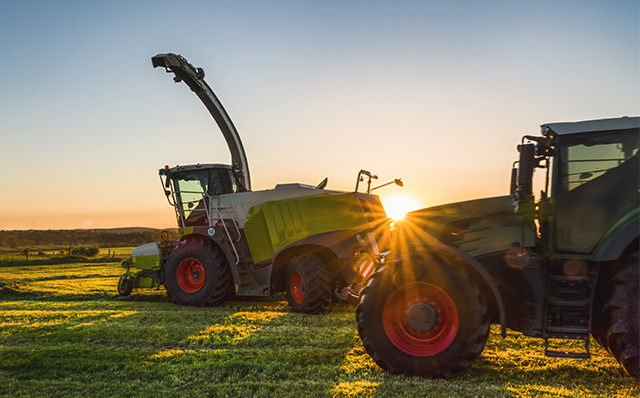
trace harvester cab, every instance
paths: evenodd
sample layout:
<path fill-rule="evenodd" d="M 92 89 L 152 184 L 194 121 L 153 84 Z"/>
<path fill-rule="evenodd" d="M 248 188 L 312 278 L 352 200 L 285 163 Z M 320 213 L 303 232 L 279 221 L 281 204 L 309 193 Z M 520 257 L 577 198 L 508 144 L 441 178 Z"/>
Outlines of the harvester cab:
<path fill-rule="evenodd" d="M 126 272 L 120 279 L 118 289 L 122 295 L 128 295 L 134 287 L 157 287 L 164 285 L 171 300 L 179 304 L 196 305 L 216 305 L 229 296 L 267 296 L 284 291 L 294 312 L 317 313 L 325 311 L 333 297 L 348 300 L 357 296 L 363 284 L 381 261 L 381 246 L 390 224 L 379 198 L 371 193 L 370 182 L 366 193 L 326 190 L 327 179 L 315 186 L 297 183 L 277 185 L 274 189 L 252 191 L 247 159 L 240 137 L 227 112 L 206 82 L 202 68 L 195 68 L 178 54 L 160 54 L 152 57 L 153 67 L 163 67 L 175 76 L 173 81 L 186 83 L 201 100 L 220 128 L 231 152 L 232 165 L 205 164 L 166 166 L 159 171 L 164 192 L 175 211 L 180 239 L 175 242 L 151 243 L 132 250 L 132 258 L 122 262 Z"/>

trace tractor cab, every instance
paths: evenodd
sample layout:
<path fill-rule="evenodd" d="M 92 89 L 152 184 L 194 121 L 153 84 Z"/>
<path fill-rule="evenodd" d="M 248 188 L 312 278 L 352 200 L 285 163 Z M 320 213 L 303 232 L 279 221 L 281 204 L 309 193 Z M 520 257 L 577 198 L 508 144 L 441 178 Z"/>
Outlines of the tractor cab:
<path fill-rule="evenodd" d="M 638 158 L 639 138 L 638 134 L 639 118 L 628 118 L 606 119 L 572 123 L 550 123 L 542 126 L 542 137 L 525 136 L 524 139 L 535 142 L 519 146 L 520 154 L 517 188 L 514 196 L 523 203 L 531 199 L 533 168 L 542 167 L 547 171 L 546 183 L 540 197 L 538 218 L 541 226 L 540 234 L 548 255 L 552 257 L 571 255 L 590 255 L 603 256 L 603 252 L 595 253 L 597 247 L 618 222 L 624 224 L 626 219 L 632 220 L 640 202 L 638 197 L 640 164 Z"/>

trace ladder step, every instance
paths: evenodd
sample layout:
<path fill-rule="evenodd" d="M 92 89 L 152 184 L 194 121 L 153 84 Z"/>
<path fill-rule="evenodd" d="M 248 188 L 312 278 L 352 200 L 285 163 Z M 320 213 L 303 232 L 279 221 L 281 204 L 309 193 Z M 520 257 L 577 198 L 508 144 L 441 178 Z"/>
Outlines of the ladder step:
<path fill-rule="evenodd" d="M 578 334 L 589 335 L 589 329 L 584 327 L 578 327 L 556 326 L 547 326 L 546 331 L 549 333 L 559 333 Z"/>
<path fill-rule="evenodd" d="M 583 353 L 571 352 L 552 351 L 546 350 L 545 352 L 545 356 L 549 357 L 562 358 L 585 359 L 589 359 L 590 357 L 590 353 L 586 352 Z"/>
<path fill-rule="evenodd" d="M 575 277 L 568 276 L 552 275 L 548 275 L 548 279 L 552 281 L 556 281 L 575 282 L 585 282 L 589 280 L 589 277 L 585 276 L 583 277 L 573 276 Z"/>
<path fill-rule="evenodd" d="M 556 306 L 560 306 L 578 308 L 588 308 L 590 304 L 589 299 L 579 300 L 573 300 L 559 299 L 551 297 L 546 301 L 550 304 Z"/>
<path fill-rule="evenodd" d="M 584 340 L 584 352 L 566 351 L 549 350 L 549 337 L 545 338 L 544 352 L 545 356 L 550 357 L 563 358 L 586 359 L 590 358 L 590 351 L 589 347 L 590 341 L 588 337 Z"/>

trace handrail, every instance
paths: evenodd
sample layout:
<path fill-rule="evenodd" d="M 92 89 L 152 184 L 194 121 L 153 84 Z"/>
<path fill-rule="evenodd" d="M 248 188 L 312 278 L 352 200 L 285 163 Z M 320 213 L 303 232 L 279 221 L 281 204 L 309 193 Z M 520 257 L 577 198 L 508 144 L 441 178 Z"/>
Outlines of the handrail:
<path fill-rule="evenodd" d="M 237 242 L 238 240 L 238 243 L 241 239 L 241 235 L 239 225 L 235 218 L 233 210 L 229 208 L 224 199 L 223 196 L 219 196 L 220 201 L 224 206 L 230 215 L 236 229 L 238 236 Z"/>
<path fill-rule="evenodd" d="M 206 195 L 209 200 L 210 206 L 216 210 L 219 219 L 226 233 L 227 237 L 236 257 L 236 265 L 239 263 L 240 259 L 239 255 L 229 231 L 225 222 L 225 220 L 219 208 L 215 205 L 212 196 Z M 237 229 L 237 225 L 234 219 L 234 224 Z M 232 218 L 233 220 L 233 214 L 230 212 Z M 207 218 L 209 219 L 211 226 L 211 218 Z M 240 238 L 239 228 L 238 234 Z"/>

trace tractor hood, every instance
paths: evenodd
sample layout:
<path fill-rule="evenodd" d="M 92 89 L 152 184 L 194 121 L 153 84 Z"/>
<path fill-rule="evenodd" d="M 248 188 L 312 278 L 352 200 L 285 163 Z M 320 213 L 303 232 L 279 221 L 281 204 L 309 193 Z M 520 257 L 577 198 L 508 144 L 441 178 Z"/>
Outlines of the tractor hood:
<path fill-rule="evenodd" d="M 532 217 L 523 217 L 523 214 L 514 212 L 514 203 L 512 195 L 503 196 L 465 201 L 426 208 L 408 213 L 403 221 L 395 224 L 400 238 L 410 242 L 443 243 L 457 248 L 475 257 L 493 253 L 503 252 L 509 249 L 513 243 L 517 242 L 523 247 L 531 247 L 535 245 L 535 228 Z"/>
<path fill-rule="evenodd" d="M 511 195 L 497 197 L 478 199 L 435 206 L 422 209 L 407 213 L 404 220 L 409 223 L 413 223 L 433 229 L 438 228 L 437 225 L 447 224 L 462 220 L 480 218 L 514 212 L 514 203 Z"/>

